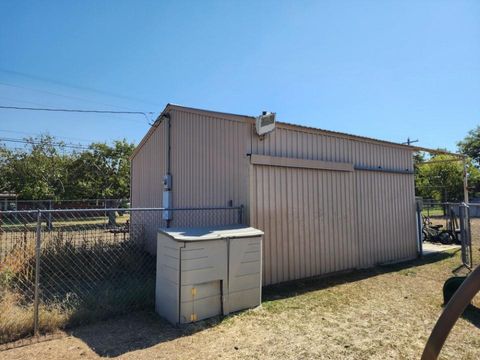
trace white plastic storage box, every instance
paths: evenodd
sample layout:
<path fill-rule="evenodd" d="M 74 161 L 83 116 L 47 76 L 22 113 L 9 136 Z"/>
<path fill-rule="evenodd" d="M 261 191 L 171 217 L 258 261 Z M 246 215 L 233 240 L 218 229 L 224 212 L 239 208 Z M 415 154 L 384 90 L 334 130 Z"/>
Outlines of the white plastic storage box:
<path fill-rule="evenodd" d="M 258 306 L 261 302 L 262 268 L 262 231 L 250 227 L 238 226 L 223 227 L 193 228 L 176 228 L 160 229 L 157 238 L 156 310 L 162 316 L 174 324 L 182 324 Z"/>

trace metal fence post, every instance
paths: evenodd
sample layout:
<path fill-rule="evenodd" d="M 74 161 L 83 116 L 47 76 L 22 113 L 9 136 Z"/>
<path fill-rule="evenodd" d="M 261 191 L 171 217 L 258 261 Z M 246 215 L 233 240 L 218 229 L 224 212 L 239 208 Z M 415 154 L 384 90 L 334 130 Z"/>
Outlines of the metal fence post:
<path fill-rule="evenodd" d="M 461 249 L 462 260 L 463 264 L 469 268 L 474 264 L 472 264 L 471 241 L 470 225 L 469 212 L 469 208 L 467 204 L 463 203 L 459 207 L 460 223 Z"/>
<path fill-rule="evenodd" d="M 35 273 L 34 296 L 34 335 L 37 336 L 39 331 L 39 291 L 40 269 L 41 231 L 41 216 L 42 214 L 40 209 L 38 209 L 37 216 L 36 234 L 35 257 Z"/>
<path fill-rule="evenodd" d="M 422 240 L 423 234 L 422 229 L 423 225 L 422 218 L 421 212 L 422 214 L 422 204 L 417 199 L 416 206 L 417 226 L 418 246 L 418 251 L 419 257 L 423 257 L 423 238 Z"/>
<path fill-rule="evenodd" d="M 47 227 L 48 231 L 51 231 L 52 229 L 52 212 L 50 212 L 48 213 L 47 222 Z M 52 210 L 52 200 L 49 200 L 49 205 L 48 210 Z"/>
<path fill-rule="evenodd" d="M 473 263 L 472 244 L 471 230 L 470 215 L 470 207 L 466 204 L 467 225 L 467 235 L 469 251 L 468 250 L 469 261 L 469 265 L 472 270 L 473 267 Z"/>
<path fill-rule="evenodd" d="M 466 262 L 466 239 L 465 218 L 465 208 L 462 203 L 459 206 L 459 210 L 460 230 L 461 248 L 461 252 L 462 262 L 465 266 Z"/>

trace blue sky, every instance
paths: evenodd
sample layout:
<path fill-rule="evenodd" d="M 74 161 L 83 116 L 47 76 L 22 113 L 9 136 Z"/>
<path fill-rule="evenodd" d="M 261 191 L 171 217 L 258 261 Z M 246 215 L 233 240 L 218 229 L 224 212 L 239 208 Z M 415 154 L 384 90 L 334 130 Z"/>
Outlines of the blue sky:
<path fill-rule="evenodd" d="M 277 112 L 278 120 L 400 142 L 409 137 L 420 140 L 419 145 L 429 147 L 445 147 L 454 151 L 456 142 L 479 123 L 480 107 L 480 1 L 166 1 L 17 1 L 3 0 L 0 4 L 0 105 L 146 111 L 160 112 L 167 102 L 227 112 L 256 115 L 265 110 Z M 110 141 L 121 137 L 137 143 L 148 130 L 147 120 L 141 116 L 111 115 L 88 115 L 0 110 L 0 137 L 18 137 L 46 132 L 63 137 L 67 142 Z"/>

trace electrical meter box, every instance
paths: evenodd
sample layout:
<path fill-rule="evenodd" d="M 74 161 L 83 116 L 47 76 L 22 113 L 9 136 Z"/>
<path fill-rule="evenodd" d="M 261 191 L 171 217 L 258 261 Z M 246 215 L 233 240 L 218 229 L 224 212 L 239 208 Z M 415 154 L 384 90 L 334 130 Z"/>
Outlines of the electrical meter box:
<path fill-rule="evenodd" d="M 262 243 L 263 231 L 249 227 L 233 225 L 231 226 L 195 228 L 168 228 L 159 230 L 157 240 L 156 306 L 156 312 L 173 324 L 183 324 L 258 306 L 261 302 L 262 271 Z"/>

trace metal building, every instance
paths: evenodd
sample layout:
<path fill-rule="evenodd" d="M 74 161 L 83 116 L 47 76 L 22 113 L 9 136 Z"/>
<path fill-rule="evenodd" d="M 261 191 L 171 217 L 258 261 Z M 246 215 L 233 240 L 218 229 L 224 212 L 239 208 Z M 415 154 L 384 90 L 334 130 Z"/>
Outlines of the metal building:
<path fill-rule="evenodd" d="M 369 267 L 382 263 L 411 259 L 417 256 L 417 245 L 412 147 L 379 140 L 284 123 L 277 122 L 274 131 L 262 136 L 257 135 L 254 117 L 208 111 L 168 104 L 131 157 L 131 202 L 133 207 L 193 207 L 237 205 L 245 205 L 244 223 L 264 231 L 263 254 L 263 285 L 271 284 L 346 270 Z M 175 214 L 172 214 L 171 226 L 175 226 Z M 150 249 L 154 252 L 155 236 Z"/>

